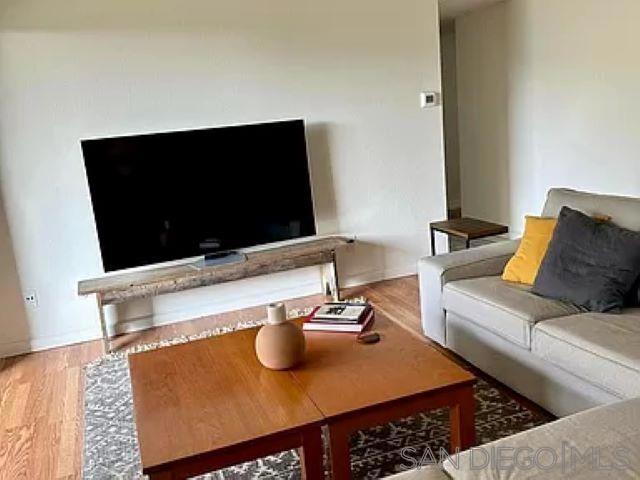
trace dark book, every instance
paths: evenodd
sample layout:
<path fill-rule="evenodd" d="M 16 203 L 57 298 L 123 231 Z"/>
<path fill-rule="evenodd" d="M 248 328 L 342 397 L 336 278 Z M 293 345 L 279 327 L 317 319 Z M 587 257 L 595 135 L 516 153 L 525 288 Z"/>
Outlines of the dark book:
<path fill-rule="evenodd" d="M 370 306 L 367 304 L 360 303 L 356 304 L 347 302 L 329 302 L 319 307 L 312 316 L 312 321 L 338 323 L 359 323 L 366 313 Z"/>
<path fill-rule="evenodd" d="M 373 323 L 375 315 L 373 308 L 369 307 L 359 322 L 351 322 L 347 323 L 343 322 L 336 322 L 332 323 L 324 321 L 320 322 L 314 320 L 313 313 L 307 318 L 303 324 L 303 331 L 310 331 L 340 332 L 349 333 L 360 333 L 369 327 Z"/>

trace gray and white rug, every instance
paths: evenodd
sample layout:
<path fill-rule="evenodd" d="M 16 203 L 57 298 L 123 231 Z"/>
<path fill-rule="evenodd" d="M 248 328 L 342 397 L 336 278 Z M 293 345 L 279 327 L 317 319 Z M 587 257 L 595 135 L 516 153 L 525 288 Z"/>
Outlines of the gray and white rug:
<path fill-rule="evenodd" d="M 238 329 L 252 327 L 258 323 L 243 323 L 235 327 L 206 331 L 190 337 L 181 337 L 153 344 L 142 345 L 126 352 L 116 352 L 86 366 L 83 478 L 87 480 L 120 479 L 137 479 L 142 478 L 136 431 L 133 415 L 133 405 L 127 358 L 128 353 L 148 350 L 222 334 Z M 406 469 L 408 462 L 399 454 L 404 447 L 413 447 L 419 456 L 429 447 L 434 452 L 449 445 L 448 410 L 439 410 L 424 413 L 359 432 L 351 438 L 351 460 L 354 479 L 377 479 Z M 476 386 L 475 396 L 477 401 L 476 428 L 478 443 L 486 443 L 546 423 L 553 418 L 532 411 L 497 388 L 481 379 Z M 296 451 L 289 451 L 203 476 L 198 480 L 300 479 L 299 460 Z"/>

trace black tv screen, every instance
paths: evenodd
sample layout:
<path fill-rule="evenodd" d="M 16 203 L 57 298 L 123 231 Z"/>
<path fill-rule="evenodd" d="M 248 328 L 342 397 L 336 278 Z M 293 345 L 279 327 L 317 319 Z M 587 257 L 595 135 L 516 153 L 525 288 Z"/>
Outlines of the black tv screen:
<path fill-rule="evenodd" d="M 316 234 L 304 125 L 302 120 L 269 123 L 88 140 L 81 141 L 82 148 L 104 268 L 106 272 L 286 240 Z"/>

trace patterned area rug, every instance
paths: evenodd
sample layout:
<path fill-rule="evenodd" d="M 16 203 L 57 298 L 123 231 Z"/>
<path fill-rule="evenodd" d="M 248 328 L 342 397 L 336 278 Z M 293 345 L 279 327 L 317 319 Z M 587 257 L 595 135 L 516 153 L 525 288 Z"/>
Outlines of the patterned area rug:
<path fill-rule="evenodd" d="M 232 328 L 210 330 L 191 337 L 180 337 L 167 341 L 139 346 L 129 351 L 111 354 L 86 366 L 83 479 L 137 479 L 142 478 L 133 409 L 132 396 L 127 357 L 129 353 L 154 349 L 226 333 L 236 329 L 253 327 L 259 323 L 244 323 Z M 446 409 L 427 412 L 359 432 L 351 438 L 351 460 L 354 479 L 376 479 L 405 470 L 410 463 L 400 455 L 404 447 L 414 447 L 417 459 L 429 447 L 433 453 L 448 447 L 449 437 L 448 411 Z M 476 420 L 477 441 L 480 445 L 546 423 L 552 419 L 532 411 L 481 379 L 476 386 L 475 395 L 477 403 Z M 202 476 L 197 480 L 292 479 L 300 478 L 299 460 L 296 451 L 288 451 L 269 457 Z"/>

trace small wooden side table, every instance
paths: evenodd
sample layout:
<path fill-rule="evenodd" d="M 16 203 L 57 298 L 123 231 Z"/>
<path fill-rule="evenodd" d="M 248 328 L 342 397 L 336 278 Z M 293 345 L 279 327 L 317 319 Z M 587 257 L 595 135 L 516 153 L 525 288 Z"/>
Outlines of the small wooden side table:
<path fill-rule="evenodd" d="M 464 239 L 467 250 L 470 246 L 471 240 L 504 234 L 509 231 L 507 226 L 486 221 L 469 217 L 463 217 L 461 218 L 435 222 L 430 223 L 431 254 L 435 256 L 435 232 L 440 232 L 452 236 Z"/>

